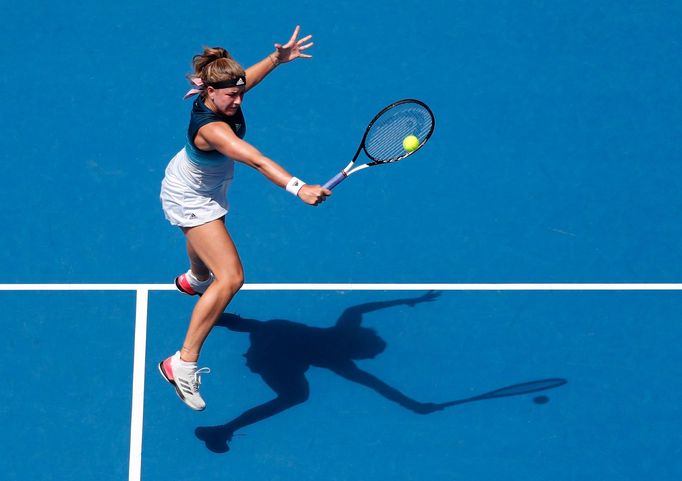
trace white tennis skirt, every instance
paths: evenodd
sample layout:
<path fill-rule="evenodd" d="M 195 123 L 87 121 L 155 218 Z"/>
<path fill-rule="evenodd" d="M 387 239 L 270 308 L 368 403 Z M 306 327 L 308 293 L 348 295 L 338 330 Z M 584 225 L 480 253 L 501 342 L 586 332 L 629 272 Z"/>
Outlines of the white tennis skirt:
<path fill-rule="evenodd" d="M 184 227 L 192 227 L 204 224 L 220 218 L 226 215 L 228 210 L 227 192 L 234 175 L 234 161 L 228 158 L 224 161 L 210 166 L 200 166 L 191 162 L 184 148 L 175 155 L 166 168 L 160 195 L 163 210 L 166 218 L 173 225 Z"/>

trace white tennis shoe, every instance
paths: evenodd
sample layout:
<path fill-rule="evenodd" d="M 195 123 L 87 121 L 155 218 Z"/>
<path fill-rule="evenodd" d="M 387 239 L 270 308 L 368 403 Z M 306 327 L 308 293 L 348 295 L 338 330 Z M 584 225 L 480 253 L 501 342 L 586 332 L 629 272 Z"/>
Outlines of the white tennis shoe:
<path fill-rule="evenodd" d="M 180 359 L 180 353 L 176 351 L 176 354 L 159 363 L 159 371 L 166 381 L 173 385 L 179 398 L 191 408 L 198 411 L 204 410 L 206 405 L 199 392 L 199 387 L 201 383 L 201 374 L 206 374 L 210 373 L 210 369 L 206 367 L 198 369 L 196 363 L 186 363 Z"/>

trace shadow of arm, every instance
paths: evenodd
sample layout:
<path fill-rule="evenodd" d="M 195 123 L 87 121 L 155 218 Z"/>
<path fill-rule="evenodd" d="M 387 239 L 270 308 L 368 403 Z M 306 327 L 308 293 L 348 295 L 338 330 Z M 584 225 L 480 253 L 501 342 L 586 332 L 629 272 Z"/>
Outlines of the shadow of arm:
<path fill-rule="evenodd" d="M 329 368 L 334 372 L 344 378 L 370 388 L 384 397 L 418 414 L 428 414 L 438 410 L 442 410 L 442 406 L 432 403 L 422 403 L 407 396 L 395 388 L 387 384 L 375 376 L 359 368 L 352 361 L 341 365 L 336 366 Z"/>
<path fill-rule="evenodd" d="M 253 319 L 247 319 L 235 314 L 223 313 L 214 326 L 224 327 L 236 332 L 253 332 L 259 325 L 261 322 Z"/>
<path fill-rule="evenodd" d="M 336 325 L 342 327 L 356 327 L 360 326 L 364 314 L 382 309 L 400 305 L 407 305 L 413 308 L 416 304 L 434 301 L 440 294 L 440 292 L 434 291 L 430 291 L 422 296 L 411 298 L 405 298 L 389 301 L 370 302 L 350 307 L 345 310 L 337 321 Z"/>

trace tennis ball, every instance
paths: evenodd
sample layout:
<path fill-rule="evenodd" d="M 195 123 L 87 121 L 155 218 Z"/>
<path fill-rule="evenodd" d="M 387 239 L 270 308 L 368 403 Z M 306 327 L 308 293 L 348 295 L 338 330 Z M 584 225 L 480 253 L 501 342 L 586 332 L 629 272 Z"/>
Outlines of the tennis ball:
<path fill-rule="evenodd" d="M 412 135 L 407 135 L 403 140 L 403 147 L 406 151 L 411 152 L 415 151 L 419 146 L 420 144 L 419 140 L 416 136 Z"/>

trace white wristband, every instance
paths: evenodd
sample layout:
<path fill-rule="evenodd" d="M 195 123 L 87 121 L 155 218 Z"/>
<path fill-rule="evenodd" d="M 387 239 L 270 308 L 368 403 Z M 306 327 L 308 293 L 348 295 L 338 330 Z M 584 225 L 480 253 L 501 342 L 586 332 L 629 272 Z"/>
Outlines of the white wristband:
<path fill-rule="evenodd" d="M 292 177 L 289 181 L 286 186 L 286 190 L 295 196 L 297 196 L 301 188 L 307 184 L 301 180 L 296 177 Z"/>

